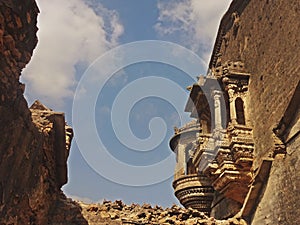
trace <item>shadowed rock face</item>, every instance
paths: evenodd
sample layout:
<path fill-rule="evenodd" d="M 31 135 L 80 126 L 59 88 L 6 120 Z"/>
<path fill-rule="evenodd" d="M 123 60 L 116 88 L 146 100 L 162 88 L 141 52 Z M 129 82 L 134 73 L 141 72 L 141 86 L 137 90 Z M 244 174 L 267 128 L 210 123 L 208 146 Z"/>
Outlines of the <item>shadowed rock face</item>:
<path fill-rule="evenodd" d="M 85 220 L 81 218 L 80 207 L 72 201 L 68 202 L 60 190 L 61 186 L 67 182 L 67 168 L 66 164 L 69 145 L 66 145 L 65 121 L 63 113 L 56 113 L 38 103 L 34 104 L 30 110 L 23 96 L 24 85 L 19 82 L 21 71 L 30 60 L 33 50 L 37 43 L 36 28 L 38 9 L 34 0 L 23 1 L 1 0 L 0 7 L 0 121 L 0 224 L 54 224 L 65 215 L 54 217 L 53 214 L 61 209 L 67 209 L 72 216 L 68 217 L 70 222 L 75 221 L 85 224 Z M 67 140 L 71 140 L 70 129 L 68 128 Z"/>

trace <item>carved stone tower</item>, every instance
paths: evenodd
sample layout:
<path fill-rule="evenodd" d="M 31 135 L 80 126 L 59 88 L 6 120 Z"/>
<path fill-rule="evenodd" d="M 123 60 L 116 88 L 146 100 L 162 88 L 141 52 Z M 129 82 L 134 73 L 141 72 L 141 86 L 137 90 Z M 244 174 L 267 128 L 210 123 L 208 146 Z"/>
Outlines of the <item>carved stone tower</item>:
<path fill-rule="evenodd" d="M 190 116 L 196 119 L 181 128 L 175 130 L 175 134 L 170 141 L 170 147 L 176 153 L 177 161 L 173 185 L 176 196 L 185 207 L 191 207 L 199 210 L 209 215 L 211 214 L 217 218 L 231 216 L 239 211 L 246 196 L 249 189 L 249 185 L 253 177 L 252 167 L 254 146 L 252 134 L 251 122 L 249 119 L 247 111 L 248 95 L 248 86 L 250 75 L 246 71 L 242 62 L 232 62 L 218 63 L 210 72 L 207 76 L 200 76 L 197 83 L 190 87 L 190 97 L 184 110 L 191 113 Z"/>

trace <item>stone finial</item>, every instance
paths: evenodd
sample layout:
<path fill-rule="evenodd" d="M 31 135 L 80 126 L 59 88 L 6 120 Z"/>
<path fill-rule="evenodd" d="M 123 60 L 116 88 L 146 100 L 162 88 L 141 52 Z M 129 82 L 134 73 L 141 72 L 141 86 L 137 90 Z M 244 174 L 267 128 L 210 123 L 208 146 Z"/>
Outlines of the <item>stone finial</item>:
<path fill-rule="evenodd" d="M 179 133 L 179 128 L 175 126 L 174 127 L 174 133 L 177 134 Z"/>

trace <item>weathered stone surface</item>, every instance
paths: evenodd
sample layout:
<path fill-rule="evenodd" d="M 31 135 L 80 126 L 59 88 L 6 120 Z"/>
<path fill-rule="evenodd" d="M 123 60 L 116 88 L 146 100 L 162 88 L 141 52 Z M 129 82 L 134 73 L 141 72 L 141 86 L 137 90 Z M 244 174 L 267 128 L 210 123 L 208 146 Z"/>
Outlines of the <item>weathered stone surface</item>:
<path fill-rule="evenodd" d="M 300 157 L 299 152 L 299 126 L 287 121 L 299 120 L 299 104 L 300 92 L 296 88 L 300 80 L 300 42 L 299 38 L 300 26 L 299 16 L 300 8 L 300 2 L 296 0 L 289 1 L 277 0 L 256 1 L 252 0 L 240 3 L 234 0 L 231 9 L 227 12 L 227 20 L 231 20 L 229 15 L 238 12 L 238 26 L 234 26 L 234 22 L 228 24 L 220 38 L 221 42 L 215 45 L 215 53 L 221 53 L 220 61 L 237 60 L 245 61 L 245 66 L 251 74 L 249 87 L 250 101 L 246 103 L 245 107 L 250 109 L 249 114 L 252 123 L 255 148 L 254 153 L 254 163 L 253 170 L 256 171 L 263 159 L 275 156 L 271 169 L 269 180 L 267 175 L 261 182 L 267 186 L 262 188 L 262 194 L 258 199 L 258 208 L 253 209 L 251 217 L 253 224 L 299 224 L 300 213 L 299 206 L 300 193 L 294 190 L 300 185 L 299 161 Z M 280 137 L 287 149 L 283 150 L 278 140 L 274 140 L 274 130 L 282 120 L 286 121 L 281 129 L 285 130 Z M 295 92 L 296 99 L 292 110 L 288 110 Z M 285 137 L 289 135 L 294 137 L 289 140 Z M 210 66 L 217 62 L 212 59 Z M 224 24 L 226 24 L 226 19 L 223 19 Z M 233 7 L 239 5 L 241 7 Z"/>
<path fill-rule="evenodd" d="M 284 224 L 300 224 L 300 195 L 298 192 L 298 187 L 300 187 L 300 177 L 299 173 L 300 163 L 300 136 L 299 138 L 300 130 L 300 110 L 299 106 L 300 90 L 300 82 L 299 82 L 295 93 L 291 101 L 281 122 L 285 123 L 285 126 L 279 133 L 282 139 L 286 146 L 285 152 L 280 152 L 276 154 L 265 191 L 260 203 L 253 217 L 253 224 L 273 223 Z"/>
<path fill-rule="evenodd" d="M 66 162 L 72 133 L 69 128 L 65 128 L 64 114 L 58 114 L 39 104 L 34 104 L 30 111 L 23 96 L 24 85 L 19 82 L 21 71 L 29 61 L 37 41 L 36 32 L 37 15 L 39 11 L 34 0 L 19 1 L 13 0 L 0 0 L 0 112 L 0 128 L 1 132 L 0 139 L 0 224 L 35 224 L 39 225 L 56 224 L 60 221 L 65 224 L 85 224 L 80 212 L 80 208 L 76 203 L 66 200 L 60 189 L 67 180 Z M 65 135 L 69 138 L 68 144 Z M 81 221 L 81 223 L 74 222 Z"/>

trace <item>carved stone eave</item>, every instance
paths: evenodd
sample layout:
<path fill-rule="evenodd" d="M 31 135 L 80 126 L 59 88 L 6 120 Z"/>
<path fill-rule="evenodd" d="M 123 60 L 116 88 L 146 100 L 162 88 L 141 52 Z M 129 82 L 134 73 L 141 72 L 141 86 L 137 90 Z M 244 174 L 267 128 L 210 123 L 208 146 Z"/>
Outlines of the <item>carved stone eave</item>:
<path fill-rule="evenodd" d="M 212 74 L 218 79 L 222 77 L 227 76 L 235 78 L 245 79 L 249 79 L 250 74 L 246 72 L 245 66 L 243 62 L 241 61 L 227 61 L 217 66 L 212 68 Z"/>
<path fill-rule="evenodd" d="M 252 179 L 252 175 L 250 172 L 246 172 L 235 170 L 229 169 L 231 170 L 224 170 L 212 184 L 215 190 L 216 190 L 223 194 L 228 198 L 232 199 L 238 202 L 243 203 L 246 196 L 249 188 L 249 184 Z"/>

